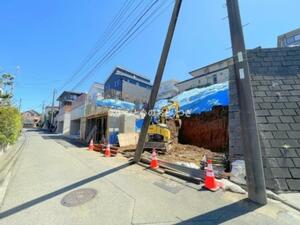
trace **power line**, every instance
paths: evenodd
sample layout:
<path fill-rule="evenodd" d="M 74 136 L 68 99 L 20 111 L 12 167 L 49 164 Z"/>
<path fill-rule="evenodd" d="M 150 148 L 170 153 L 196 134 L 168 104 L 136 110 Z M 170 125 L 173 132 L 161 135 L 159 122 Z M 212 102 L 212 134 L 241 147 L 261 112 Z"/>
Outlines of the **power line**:
<path fill-rule="evenodd" d="M 131 27 L 122 33 L 123 37 L 120 35 L 115 40 L 113 48 L 107 50 L 105 55 L 94 63 L 97 63 L 89 71 L 75 86 L 72 90 L 78 87 L 85 79 L 96 71 L 100 67 L 106 62 L 110 60 L 113 56 L 121 51 L 121 49 L 129 44 L 152 23 L 168 8 L 173 1 L 169 3 L 166 7 L 162 8 L 162 6 L 166 3 L 165 1 L 153 12 L 135 29 L 134 29 L 137 25 L 142 19 L 159 0 L 156 0 L 149 4 L 147 9 L 143 13 Z M 130 19 L 127 16 L 124 21 L 120 20 L 125 16 L 124 11 L 128 10 L 132 5 L 132 1 L 126 1 L 112 21 L 106 28 L 104 34 L 100 37 L 104 37 L 102 39 L 106 36 L 105 43 L 100 46 L 96 46 L 91 52 L 91 53 L 86 59 L 81 65 L 74 75 L 68 80 L 65 83 L 59 90 L 59 91 L 72 81 L 76 76 L 80 75 L 80 73 L 88 63 L 105 44 L 113 39 L 112 36 L 118 32 L 124 23 L 125 23 Z M 140 7 L 142 1 L 140 1 L 129 13 L 130 16 L 134 14 L 136 10 Z M 156 17 L 152 19 L 148 24 L 147 22 L 156 14 Z M 101 38 L 97 41 L 97 45 L 100 42 Z M 146 26 L 141 29 L 144 24 Z M 51 97 L 51 95 L 48 96 L 47 99 Z M 132 29 L 134 31 L 131 33 Z"/>
<path fill-rule="evenodd" d="M 145 29 L 140 30 L 142 27 L 143 26 L 150 20 L 150 18 L 154 16 L 157 12 L 158 11 L 155 11 L 151 13 L 148 18 L 147 18 L 138 26 L 134 32 L 129 35 L 122 43 L 122 45 L 119 45 L 117 49 L 115 49 L 113 53 L 117 53 L 120 52 L 121 48 L 126 46 L 130 43 L 129 42 L 128 40 L 132 37 L 135 37 L 131 39 L 131 41 L 138 36 L 136 35 L 139 30 L 141 31 L 138 33 L 140 33 L 144 30 L 145 30 L 146 27 L 143 28 Z M 104 63 L 110 60 L 113 56 L 113 54 L 112 54 L 102 63 Z M 160 13 L 154 18 L 150 21 L 153 21 L 158 18 L 158 16 L 162 14 L 163 12 L 163 11 Z M 162 4 L 163 6 L 165 2 L 164 2 L 159 6 L 156 8 L 161 8 Z M 170 6 L 172 2 L 165 8 L 165 9 L 169 7 Z M 147 24 L 148 26 L 151 22 Z"/>
<path fill-rule="evenodd" d="M 82 82 L 106 62 L 112 58 L 128 41 L 133 35 L 137 33 L 146 22 L 157 12 L 156 10 L 153 12 L 139 25 L 138 24 L 153 7 L 155 5 L 159 2 L 157 0 L 153 2 L 152 2 L 150 6 L 148 4 L 148 7 L 137 20 L 129 29 L 118 41 L 112 48 L 113 49 L 108 50 L 106 53 L 92 69 L 76 84 L 72 90 L 76 89 Z M 157 8 L 161 8 L 161 6 L 166 3 L 164 2 Z"/>
<path fill-rule="evenodd" d="M 134 35 L 132 39 L 125 44 L 127 45 L 124 45 L 124 48 L 128 45 L 137 37 L 145 30 L 155 21 L 165 12 L 167 8 L 169 8 L 174 1 L 172 0 L 171 0 L 169 4 L 168 4 L 159 11 L 158 12 L 156 16 L 148 23 L 142 28 L 144 29 L 142 29 Z"/>
<path fill-rule="evenodd" d="M 122 18 L 125 10 L 126 10 L 132 5 L 133 1 L 134 0 L 126 0 L 120 9 L 111 22 L 106 28 L 104 32 L 100 37 L 97 42 L 95 47 L 94 48 L 97 47 L 98 44 L 101 43 L 105 36 L 111 32 L 112 26 L 114 26 L 115 22 Z M 59 91 L 63 89 L 66 86 L 75 78 L 79 75 L 80 75 L 80 71 L 82 71 L 82 70 L 91 58 L 91 53 L 93 57 L 93 55 L 98 51 L 94 51 L 92 47 L 92 49 L 90 52 L 90 53 L 81 64 L 79 67 L 72 75 L 58 90 Z M 51 93 L 47 99 L 49 99 L 50 98 L 52 94 Z"/>
<path fill-rule="evenodd" d="M 88 64 L 92 64 L 89 66 L 91 66 L 96 63 L 97 63 L 97 59 L 94 60 L 94 62 L 90 62 L 92 61 L 94 56 L 102 49 L 113 40 L 117 38 L 114 38 L 114 34 L 116 36 L 124 24 L 126 24 L 130 17 L 135 14 L 136 11 L 144 1 L 140 1 L 130 12 L 128 9 L 128 13 L 126 13 L 122 16 L 119 19 L 115 24 L 114 22 L 115 27 L 111 27 L 113 28 L 108 32 L 108 34 L 104 40 L 102 41 L 100 45 L 96 45 L 91 51 L 91 53 L 87 58 L 84 65 L 81 68 L 81 69 L 82 74 L 85 70 L 87 72 L 89 71 Z M 120 23 L 119 23 L 121 18 L 123 18 L 123 17 L 128 14 L 128 16 Z M 120 36 L 119 34 L 119 36 L 118 39 Z"/>
<path fill-rule="evenodd" d="M 70 78 L 68 82 L 66 82 L 66 85 L 77 76 L 81 74 L 80 73 L 89 62 L 103 46 L 107 43 L 108 39 L 111 35 L 114 30 L 115 30 L 115 26 L 117 26 L 120 20 L 123 18 L 126 13 L 126 12 L 131 6 L 134 1 L 132 0 L 127 0 L 120 9 L 109 25 L 106 28 L 103 33 L 98 39 L 95 45 L 90 51 L 90 52 L 85 59 L 81 64 L 75 73 Z"/>

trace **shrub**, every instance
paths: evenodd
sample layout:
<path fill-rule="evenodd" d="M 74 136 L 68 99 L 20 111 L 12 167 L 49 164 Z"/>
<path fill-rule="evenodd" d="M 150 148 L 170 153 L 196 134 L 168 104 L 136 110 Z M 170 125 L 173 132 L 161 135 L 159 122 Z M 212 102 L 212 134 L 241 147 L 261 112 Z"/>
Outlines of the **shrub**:
<path fill-rule="evenodd" d="M 0 146 L 2 145 L 13 144 L 17 139 L 20 134 L 20 131 L 22 127 L 22 118 L 20 112 L 16 108 L 8 106 L 1 106 L 0 109 Z"/>

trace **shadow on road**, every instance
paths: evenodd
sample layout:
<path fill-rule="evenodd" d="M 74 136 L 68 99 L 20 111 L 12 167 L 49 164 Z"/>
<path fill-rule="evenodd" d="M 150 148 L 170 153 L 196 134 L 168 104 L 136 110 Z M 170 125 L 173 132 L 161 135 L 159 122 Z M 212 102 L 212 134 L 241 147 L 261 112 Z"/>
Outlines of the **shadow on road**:
<path fill-rule="evenodd" d="M 56 134 L 48 134 L 44 135 L 41 135 L 43 139 L 49 139 L 53 140 L 59 144 L 66 148 L 83 147 L 87 147 L 87 145 L 83 143 L 79 140 L 72 138 L 67 137 L 62 135 Z"/>
<path fill-rule="evenodd" d="M 223 207 L 216 209 L 187 220 L 186 220 L 176 224 L 179 225 L 185 225 L 200 224 L 204 223 L 205 224 L 220 224 L 230 220 L 254 211 L 260 207 L 262 206 L 257 204 L 256 204 L 247 199 L 243 199 L 239 201 Z"/>
<path fill-rule="evenodd" d="M 79 140 L 74 138 L 68 137 L 61 134 L 53 133 L 52 133 L 45 129 L 37 128 L 28 128 L 23 130 L 25 130 L 25 132 L 32 133 L 40 134 L 41 137 L 46 140 L 53 140 L 57 143 L 61 145 L 66 148 L 74 148 L 79 147 L 79 148 L 83 147 L 87 147 L 87 145 Z"/>
<path fill-rule="evenodd" d="M 26 209 L 45 201 L 46 201 L 59 195 L 74 189 L 91 182 L 104 177 L 111 174 L 119 171 L 133 164 L 134 163 L 130 162 L 117 167 L 108 170 L 95 175 L 79 181 L 64 187 L 52 192 L 34 199 L 30 201 L 24 203 L 20 205 L 0 213 L 0 219 L 7 217 Z"/>
<path fill-rule="evenodd" d="M 22 129 L 26 132 L 32 133 L 45 134 L 50 134 L 50 132 L 45 129 L 37 128 L 24 128 Z"/>

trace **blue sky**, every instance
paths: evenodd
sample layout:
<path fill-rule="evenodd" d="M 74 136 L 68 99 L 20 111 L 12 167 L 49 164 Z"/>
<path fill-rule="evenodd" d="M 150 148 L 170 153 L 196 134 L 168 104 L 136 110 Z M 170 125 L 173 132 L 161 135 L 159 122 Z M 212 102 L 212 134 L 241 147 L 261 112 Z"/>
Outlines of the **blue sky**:
<path fill-rule="evenodd" d="M 42 103 L 45 99 L 47 105 L 51 102 L 51 93 L 54 88 L 59 89 L 65 81 L 69 79 L 78 68 L 116 14 L 126 0 L 26 0 L 11 0 L 9 1 L 0 1 L 0 27 L 1 31 L 0 40 L 0 71 L 9 72 L 16 75 L 15 100 L 17 104 L 22 97 L 22 111 L 33 108 L 40 112 Z M 189 71 L 224 58 L 231 55 L 229 29 L 225 5 L 225 0 L 184 0 L 163 79 L 173 79 L 182 80 L 190 78 Z M 299 16 L 300 0 L 240 0 L 240 5 L 243 24 L 249 24 L 244 27 L 244 32 L 247 48 L 261 47 L 275 47 L 277 35 L 300 27 Z M 87 78 L 76 90 L 86 92 L 94 81 L 103 83 L 115 66 L 119 65 L 147 76 L 153 81 L 156 70 L 172 9 L 171 4 L 166 11 L 132 41 L 117 55 L 111 60 L 103 65 L 94 75 Z M 81 73 L 63 89 L 70 90 L 87 73 Z M 151 0 L 142 0 L 144 5 Z M 98 52 L 100 57 L 103 52 Z"/>

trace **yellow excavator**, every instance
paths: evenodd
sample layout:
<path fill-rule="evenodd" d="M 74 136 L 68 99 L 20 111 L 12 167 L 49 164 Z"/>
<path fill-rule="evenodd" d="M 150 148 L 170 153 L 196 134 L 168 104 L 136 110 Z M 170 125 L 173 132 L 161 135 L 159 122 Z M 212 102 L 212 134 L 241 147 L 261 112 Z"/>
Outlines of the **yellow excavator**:
<path fill-rule="evenodd" d="M 171 132 L 167 125 L 167 114 L 170 110 L 174 110 L 174 115 L 173 117 L 177 131 L 178 133 L 178 131 L 181 126 L 181 121 L 179 115 L 179 103 L 175 101 L 169 101 L 169 104 L 165 106 L 161 109 L 161 111 L 157 117 L 153 117 L 153 119 L 148 129 L 147 136 L 147 140 L 146 140 L 144 148 L 147 149 L 152 149 L 154 148 L 162 152 L 168 151 L 171 147 L 172 141 Z"/>

